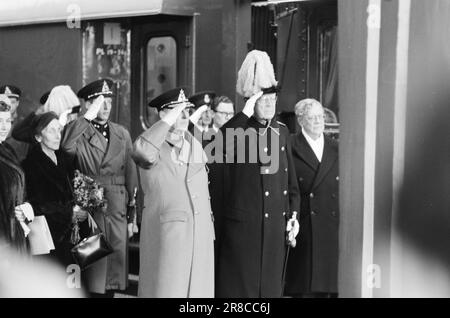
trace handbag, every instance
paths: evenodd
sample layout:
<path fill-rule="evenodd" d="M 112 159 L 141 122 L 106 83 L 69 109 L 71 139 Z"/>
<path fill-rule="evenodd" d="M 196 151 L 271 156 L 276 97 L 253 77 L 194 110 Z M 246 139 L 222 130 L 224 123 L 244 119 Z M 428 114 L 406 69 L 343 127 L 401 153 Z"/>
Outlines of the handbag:
<path fill-rule="evenodd" d="M 113 253 L 114 251 L 112 247 L 106 238 L 105 234 L 99 228 L 92 216 L 88 212 L 88 219 L 90 226 L 90 235 L 85 238 L 71 249 L 72 254 L 75 261 L 80 267 L 82 271 L 87 268 L 94 263 L 103 258 Z"/>

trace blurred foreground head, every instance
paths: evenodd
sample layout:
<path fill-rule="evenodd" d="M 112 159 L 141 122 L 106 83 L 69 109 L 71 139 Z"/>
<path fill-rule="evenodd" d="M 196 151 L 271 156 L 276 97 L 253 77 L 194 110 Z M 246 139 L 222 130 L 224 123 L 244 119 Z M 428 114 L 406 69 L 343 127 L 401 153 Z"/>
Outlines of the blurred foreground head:
<path fill-rule="evenodd" d="M 81 288 L 70 288 L 71 277 L 72 273 L 66 273 L 64 269 L 57 265 L 49 262 L 23 255 L 11 250 L 6 243 L 0 241 L 0 298 L 76 298 L 85 297 Z"/>

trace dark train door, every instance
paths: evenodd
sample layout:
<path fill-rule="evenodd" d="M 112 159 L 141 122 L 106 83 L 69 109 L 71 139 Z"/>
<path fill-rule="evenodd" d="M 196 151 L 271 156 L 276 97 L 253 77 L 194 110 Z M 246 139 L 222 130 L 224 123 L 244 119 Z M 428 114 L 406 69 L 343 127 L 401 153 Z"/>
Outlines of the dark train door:
<path fill-rule="evenodd" d="M 189 94 L 193 87 L 193 43 L 192 28 L 193 16 L 186 16 L 156 15 L 158 16 L 144 17 L 133 21 L 131 36 L 131 89 L 132 119 L 131 132 L 132 138 L 136 138 L 144 129 L 157 121 L 157 114 L 155 110 L 147 107 L 149 101 L 165 91 L 180 86 L 186 86 L 190 90 L 185 94 Z"/>

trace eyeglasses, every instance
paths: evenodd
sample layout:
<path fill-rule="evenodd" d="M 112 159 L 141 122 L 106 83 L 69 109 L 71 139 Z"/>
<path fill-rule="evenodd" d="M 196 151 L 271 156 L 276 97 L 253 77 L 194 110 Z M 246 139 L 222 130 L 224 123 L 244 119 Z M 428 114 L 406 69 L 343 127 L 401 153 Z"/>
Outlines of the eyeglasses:
<path fill-rule="evenodd" d="M 315 115 L 313 116 L 306 116 L 304 117 L 306 120 L 311 122 L 316 120 L 321 121 L 325 120 L 325 115 Z"/>
<path fill-rule="evenodd" d="M 216 111 L 216 113 L 221 114 L 227 117 L 232 117 L 234 116 L 234 112 L 228 112 L 220 111 Z"/>

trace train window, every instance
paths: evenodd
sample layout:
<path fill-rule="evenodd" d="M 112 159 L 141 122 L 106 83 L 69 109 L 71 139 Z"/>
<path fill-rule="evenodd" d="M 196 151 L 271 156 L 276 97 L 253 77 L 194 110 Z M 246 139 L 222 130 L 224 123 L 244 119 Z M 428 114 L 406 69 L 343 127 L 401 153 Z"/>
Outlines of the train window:
<path fill-rule="evenodd" d="M 177 45 L 175 39 L 170 36 L 151 37 L 147 44 L 147 59 L 146 82 L 146 98 L 148 102 L 165 91 L 176 87 L 177 81 Z M 147 124 L 151 125 L 158 119 L 155 110 L 147 109 Z"/>

